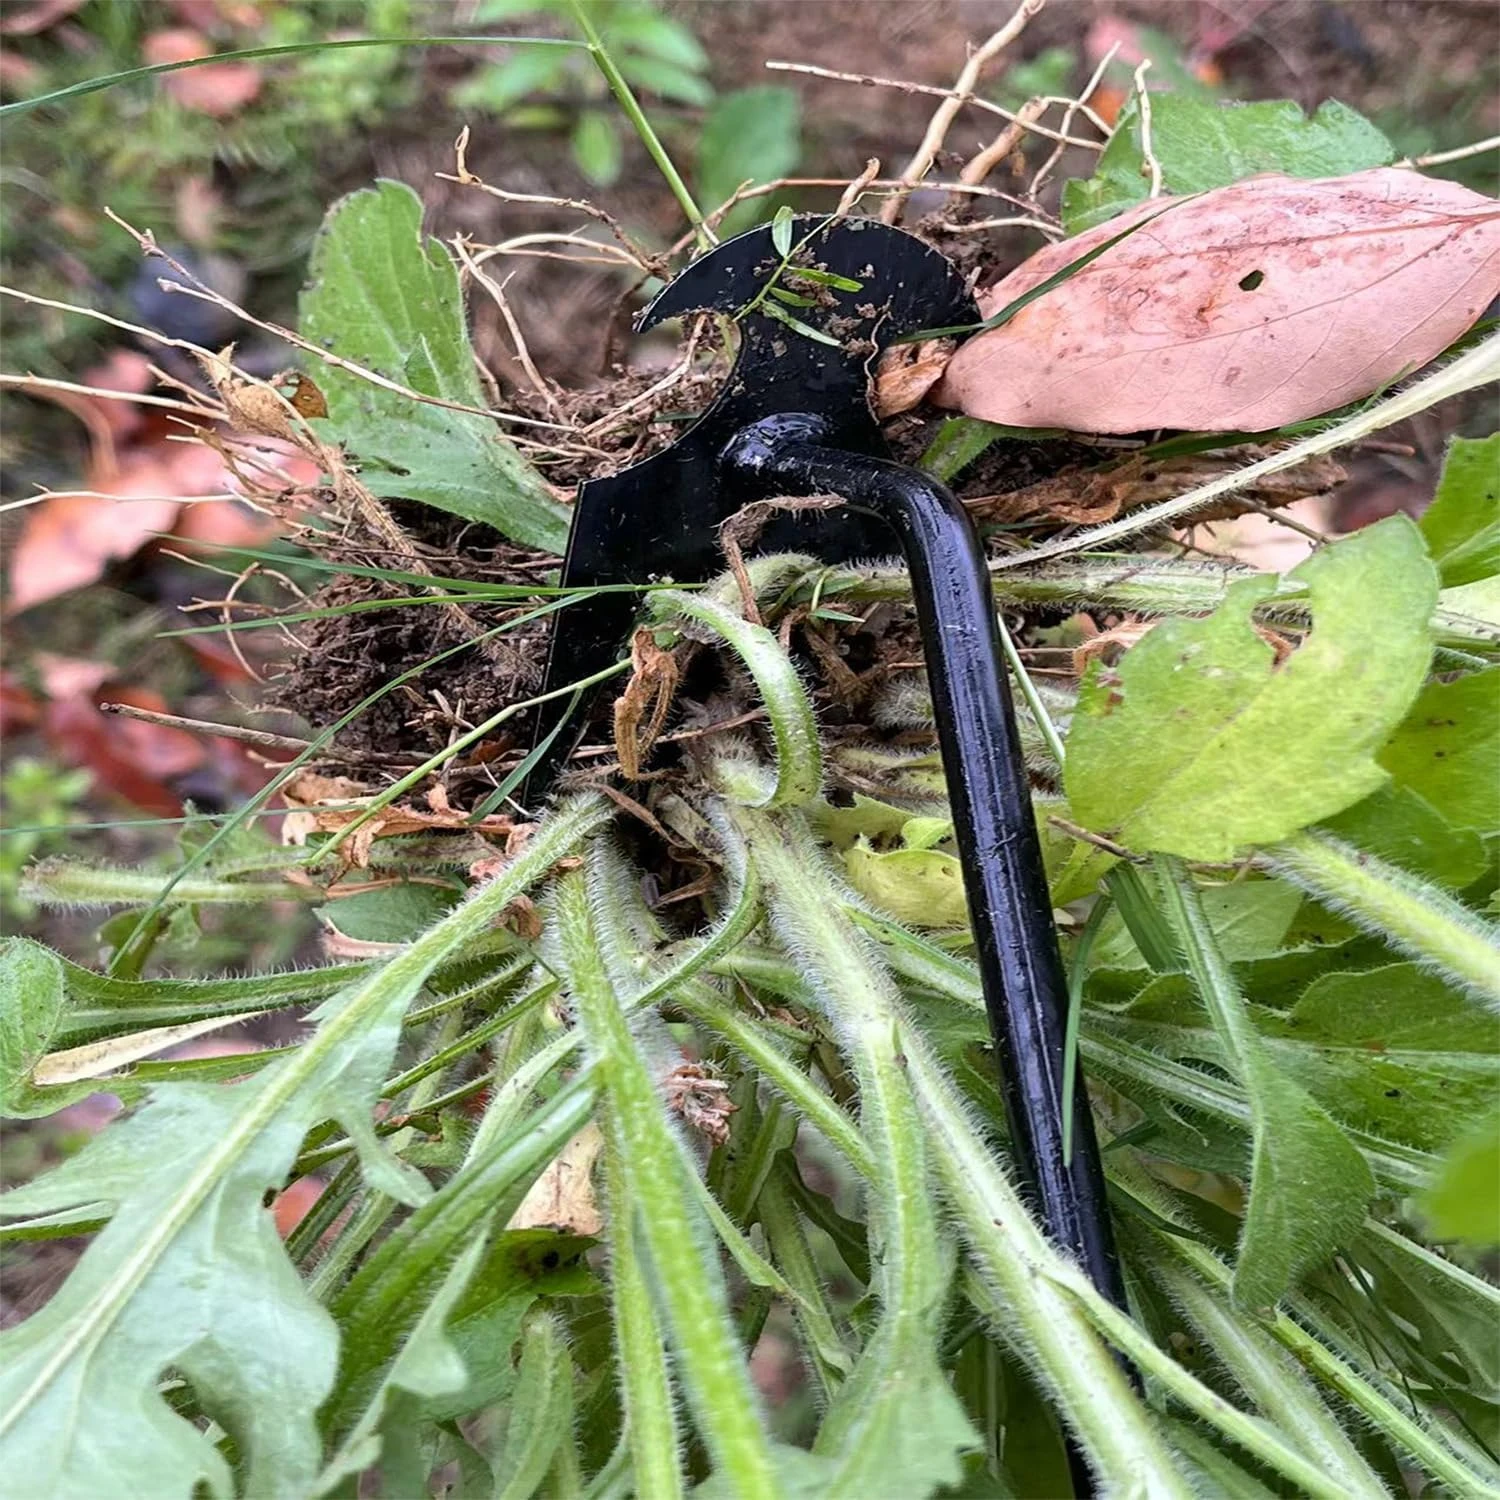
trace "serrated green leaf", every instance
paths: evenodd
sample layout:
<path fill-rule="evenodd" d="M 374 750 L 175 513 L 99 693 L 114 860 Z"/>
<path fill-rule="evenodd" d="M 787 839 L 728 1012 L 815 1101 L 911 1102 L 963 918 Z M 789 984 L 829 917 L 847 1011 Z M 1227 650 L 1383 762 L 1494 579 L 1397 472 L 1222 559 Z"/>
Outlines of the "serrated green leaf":
<path fill-rule="evenodd" d="M 1430 1188 L 1421 1197 L 1421 1212 L 1433 1237 L 1461 1241 L 1481 1250 L 1500 1245 L 1500 1106 L 1490 1111 L 1452 1146 Z"/>
<path fill-rule="evenodd" d="M 707 208 L 723 203 L 745 181 L 767 182 L 792 173 L 800 157 L 800 103 L 795 91 L 781 86 L 765 85 L 730 92 L 718 98 L 705 120 L 700 138 L 696 185 L 699 198 Z M 764 212 L 764 201 L 749 201 L 736 206 L 720 228 L 729 234 L 756 222 Z"/>
<path fill-rule="evenodd" d="M 600 110 L 587 110 L 580 115 L 573 129 L 570 142 L 574 160 L 587 180 L 595 186 L 608 187 L 619 179 L 623 158 L 622 146 L 616 125 L 609 115 Z"/>
<path fill-rule="evenodd" d="M 590 800 L 560 806 L 514 863 L 389 963 L 347 986 L 316 1011 L 317 1030 L 295 1052 L 245 1081 L 226 1087 L 197 1084 L 157 1086 L 147 1107 L 95 1139 L 63 1167 L 0 1204 L 29 1213 L 113 1201 L 116 1211 L 56 1294 L 34 1317 L 0 1335 L 0 1428 L 12 1472 L 24 1473 L 37 1500 L 96 1500 L 100 1494 L 150 1494 L 154 1500 L 187 1500 L 201 1481 L 219 1496 L 231 1492 L 225 1462 L 212 1441 L 162 1401 L 157 1378 L 170 1365 L 212 1399 L 213 1410 L 247 1461 L 246 1492 L 269 1497 L 303 1495 L 321 1457 L 314 1415 L 333 1385 L 338 1345 L 334 1323 L 302 1285 L 264 1205 L 265 1193 L 281 1187 L 309 1128 L 328 1118 L 337 1119 L 358 1149 L 368 1185 L 405 1203 L 419 1202 L 428 1189 L 420 1175 L 387 1155 L 376 1137 L 372 1111 L 388 1071 L 406 1008 L 440 961 L 486 931 L 492 919 L 604 817 L 601 805 Z"/>
<path fill-rule="evenodd" d="M 308 280 L 300 301 L 300 332 L 320 346 L 422 394 L 483 409 L 487 404 L 475 370 L 456 267 L 440 243 L 421 236 L 422 201 L 404 184 L 386 181 L 340 200 L 329 210 L 313 247 Z M 360 480 L 377 496 L 412 499 L 493 527 L 517 543 L 559 553 L 567 541 L 567 513 L 490 417 L 425 403 L 388 391 L 339 368 L 321 365 L 316 376 L 330 408 L 324 431 L 358 462 Z"/>
<path fill-rule="evenodd" d="M 1326 100 L 1310 118 L 1292 101 L 1220 103 L 1174 93 L 1152 95 L 1151 143 L 1168 194 L 1190 194 L 1228 185 L 1267 171 L 1302 178 L 1333 177 L 1391 163 L 1397 155 L 1389 140 L 1362 115 L 1335 100 Z M 1145 174 L 1139 108 L 1134 99 L 1128 102 L 1092 177 L 1066 182 L 1062 199 L 1062 220 L 1068 235 L 1075 235 L 1104 222 L 1149 195 L 1149 174 Z"/>
<path fill-rule="evenodd" d="M 1399 787 L 1407 787 L 1426 801 L 1453 827 L 1491 835 L 1500 828 L 1500 666 L 1447 681 L 1434 681 L 1425 686 L 1376 758 Z"/>
<path fill-rule="evenodd" d="M 1167 851 L 1195 861 L 1228 862 L 1247 845 L 1275 842 L 1368 796 L 1387 780 L 1375 754 L 1419 692 L 1432 651 L 1428 623 L 1437 592 L 1435 572 L 1413 522 L 1395 516 L 1317 552 L 1289 576 L 1306 585 L 1314 623 L 1308 638 L 1281 665 L 1252 627 L 1252 611 L 1276 589 L 1274 577 L 1254 577 L 1231 585 L 1224 605 L 1206 620 L 1165 620 L 1127 652 L 1114 673 L 1094 663 L 1083 683 L 1067 747 L 1065 787 L 1076 816 L 1091 829 L 1109 833 L 1134 849 Z"/>
<path fill-rule="evenodd" d="M 1439 567 L 1443 588 L 1465 585 L 1500 574 L 1500 433 L 1479 441 L 1458 437 L 1451 440 L 1434 500 L 1421 517 L 1418 524 Z"/>

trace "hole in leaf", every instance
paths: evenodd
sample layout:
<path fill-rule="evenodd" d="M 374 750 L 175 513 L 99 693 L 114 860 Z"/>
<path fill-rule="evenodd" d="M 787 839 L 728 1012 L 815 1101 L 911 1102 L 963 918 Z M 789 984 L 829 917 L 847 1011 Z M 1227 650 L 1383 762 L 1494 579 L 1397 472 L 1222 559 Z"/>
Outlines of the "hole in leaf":
<path fill-rule="evenodd" d="M 1241 290 L 1252 291 L 1258 288 L 1263 282 L 1265 278 L 1263 272 L 1258 269 L 1249 273 L 1239 280 L 1238 285 Z"/>

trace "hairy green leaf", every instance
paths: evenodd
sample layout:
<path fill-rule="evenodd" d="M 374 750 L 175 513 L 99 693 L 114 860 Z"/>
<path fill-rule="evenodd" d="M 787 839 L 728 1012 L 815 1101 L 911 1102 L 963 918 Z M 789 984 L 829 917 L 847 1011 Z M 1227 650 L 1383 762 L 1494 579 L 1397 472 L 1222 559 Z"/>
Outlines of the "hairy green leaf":
<path fill-rule="evenodd" d="M 509 1401 L 506 1440 L 496 1461 L 494 1500 L 525 1500 L 539 1493 L 560 1446 L 573 1442 L 573 1369 L 562 1327 L 556 1317 L 546 1312 L 532 1316 L 523 1334 L 521 1358 L 515 1385 Z"/>
<path fill-rule="evenodd" d="M 0 1117 L 26 1118 L 50 1114 L 94 1090 L 90 1083 L 41 1087 L 35 1081 L 32 1073 L 51 1048 L 66 1006 L 63 963 L 49 950 L 29 940 L 12 939 L 0 949 Z"/>
<path fill-rule="evenodd" d="M 1206 620 L 1165 620 L 1126 653 L 1115 673 L 1094 664 L 1084 682 L 1068 744 L 1065 778 L 1069 800 L 1078 817 L 1094 830 L 1110 832 L 1131 847 L 1217 863 L 1231 860 L 1246 845 L 1277 841 L 1368 796 L 1387 780 L 1375 754 L 1419 691 L 1431 653 L 1428 622 L 1437 591 L 1435 574 L 1413 522 L 1397 516 L 1319 551 L 1289 575 L 1308 589 L 1314 623 L 1309 637 L 1281 664 L 1251 625 L 1253 611 L 1276 587 L 1272 576 L 1233 583 L 1222 607 Z"/>
<path fill-rule="evenodd" d="M 409 941 L 451 909 L 458 899 L 458 890 L 429 882 L 399 881 L 326 902 L 317 912 L 320 921 L 338 935 L 362 943 L 396 945 Z"/>
<path fill-rule="evenodd" d="M 225 1459 L 200 1430 L 170 1410 L 157 1391 L 158 1376 L 171 1365 L 201 1392 L 246 1459 L 248 1492 L 269 1497 L 302 1494 L 320 1459 L 314 1414 L 333 1384 L 337 1351 L 335 1324 L 304 1289 L 280 1241 L 263 1197 L 283 1183 L 308 1129 L 335 1118 L 358 1147 L 368 1185 L 402 1201 L 416 1203 L 429 1192 L 421 1175 L 387 1155 L 377 1139 L 371 1112 L 387 1073 L 406 1008 L 440 961 L 487 929 L 492 919 L 603 818 L 598 801 L 565 803 L 510 866 L 393 960 L 335 994 L 317 1012 L 318 1029 L 297 1051 L 242 1082 L 226 1087 L 198 1084 L 158 1085 L 148 1106 L 93 1141 L 64 1167 L 0 1204 L 24 1212 L 50 1212 L 100 1200 L 115 1204 L 114 1214 L 56 1295 L 35 1316 L 0 1336 L 0 1427 L 10 1464 L 27 1475 L 31 1494 L 53 1500 L 123 1492 L 186 1500 L 200 1481 L 222 1496 L 230 1490 Z"/>
<path fill-rule="evenodd" d="M 637 1234 L 659 1314 L 677 1354 L 677 1368 L 704 1443 L 725 1481 L 747 1495 L 776 1493 L 770 1441 L 760 1420 L 746 1367 L 734 1339 L 726 1286 L 698 1200 L 682 1179 L 690 1164 L 669 1129 L 662 1100 L 642 1052 L 630 1032 L 619 995 L 609 976 L 589 898 L 604 896 L 601 867 L 595 865 L 595 892 L 586 889 L 583 875 L 569 875 L 560 882 L 556 899 L 557 936 L 581 1024 L 597 1057 L 606 1099 L 602 1128 L 631 1183 L 634 1200 L 629 1222 L 610 1225 L 612 1235 Z"/>
<path fill-rule="evenodd" d="M 1391 783 L 1326 821 L 1321 825 L 1344 842 L 1454 890 L 1463 890 L 1490 866 L 1481 837 L 1474 829 L 1456 828 L 1409 784 Z"/>
<path fill-rule="evenodd" d="M 1443 588 L 1465 585 L 1500 574 L 1500 433 L 1477 441 L 1459 437 L 1451 440 L 1435 497 L 1418 522 L 1434 560 L 1438 562 Z"/>
<path fill-rule="evenodd" d="M 309 280 L 300 302 L 300 332 L 329 351 L 420 394 L 469 407 L 487 406 L 474 365 L 457 271 L 443 246 L 421 234 L 422 205 L 415 192 L 401 183 L 384 181 L 343 198 L 330 209 L 312 251 Z M 316 378 L 328 401 L 327 434 L 343 444 L 360 465 L 360 481 L 377 496 L 412 499 L 493 527 L 517 543 L 560 553 L 566 540 L 567 514 L 489 416 L 417 400 L 381 387 L 343 368 L 320 366 Z"/>
<path fill-rule="evenodd" d="M 1253 1006 L 1248 1013 L 1259 1036 L 1258 1047 L 1276 1074 L 1301 1086 L 1324 1108 L 1349 1126 L 1426 1150 L 1442 1149 L 1500 1089 L 1500 1039 L 1492 1018 L 1454 993 L 1444 981 L 1412 964 L 1400 963 L 1357 973 L 1327 975 L 1313 982 L 1294 1007 L 1284 1013 Z M 1115 1033 L 1166 1056 L 1232 1068 L 1233 1058 L 1182 976 L 1163 976 L 1144 988 L 1111 1026 Z"/>
<path fill-rule="evenodd" d="M 1151 142 L 1167 194 L 1191 194 L 1234 183 L 1267 171 L 1302 178 L 1334 177 L 1391 163 L 1397 153 L 1384 135 L 1360 114 L 1335 100 L 1326 100 L 1310 118 L 1291 100 L 1223 104 L 1177 92 L 1152 95 Z M 1145 171 L 1141 118 L 1137 101 L 1129 100 L 1091 178 L 1070 180 L 1064 187 L 1061 218 L 1070 236 L 1097 226 L 1149 195 L 1149 173 Z"/>
<path fill-rule="evenodd" d="M 963 927 L 968 920 L 962 869 L 956 856 L 938 850 L 907 848 L 877 853 L 862 838 L 844 854 L 845 870 L 851 885 L 881 910 L 910 925 L 927 928 Z"/>
<path fill-rule="evenodd" d="M 1251 1104 L 1253 1150 L 1246 1207 L 1233 1283 L 1233 1300 L 1242 1307 L 1272 1306 L 1302 1272 L 1327 1258 L 1359 1224 L 1376 1187 L 1369 1166 L 1338 1125 L 1304 1088 L 1284 1075 L 1252 1025 L 1246 1006 L 1203 914 L 1192 879 L 1177 860 L 1159 856 L 1157 868 L 1164 909 L 1222 1048 L 1221 1063 L 1243 1086 Z"/>
<path fill-rule="evenodd" d="M 1199 892 L 1200 904 L 1223 957 L 1235 963 L 1260 959 L 1282 951 L 1303 900 L 1302 892 L 1284 881 L 1246 880 L 1206 887 Z M 1118 909 L 1105 917 L 1093 950 L 1093 962 L 1098 968 L 1112 970 L 1141 969 L 1148 965 Z M 1157 887 L 1149 871 L 1138 872 L 1149 898 L 1157 898 Z M 1169 967 L 1179 968 L 1180 962 L 1173 962 Z"/>
<path fill-rule="evenodd" d="M 1433 681 L 1424 688 L 1377 757 L 1397 785 L 1415 791 L 1455 828 L 1474 830 L 1482 834 L 1500 833 L 1500 712 L 1500 666 L 1447 681 Z"/>

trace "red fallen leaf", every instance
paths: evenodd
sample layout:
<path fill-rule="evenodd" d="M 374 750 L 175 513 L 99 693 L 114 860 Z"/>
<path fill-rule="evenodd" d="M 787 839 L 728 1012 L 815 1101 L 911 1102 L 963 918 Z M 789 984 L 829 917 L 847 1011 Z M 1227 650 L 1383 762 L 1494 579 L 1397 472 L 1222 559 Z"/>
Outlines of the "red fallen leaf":
<path fill-rule="evenodd" d="M 15 614 L 98 579 L 111 562 L 129 557 L 160 533 L 171 532 L 183 507 L 173 496 L 217 493 L 223 489 L 226 475 L 220 457 L 200 444 L 162 442 L 125 452 L 113 477 L 91 487 L 114 498 L 102 498 L 97 494 L 58 494 L 26 510 L 21 537 L 12 552 L 6 613 Z"/>
<path fill-rule="evenodd" d="M 105 688 L 113 670 L 108 664 L 41 653 L 33 659 L 48 699 L 42 715 L 42 729 L 60 760 L 89 769 L 99 785 L 147 811 L 168 817 L 181 812 L 181 800 L 165 781 L 201 766 L 211 753 L 203 742 L 181 730 L 105 715 L 96 704 L 104 697 L 161 712 L 167 707 L 160 695 L 142 688 Z"/>
<path fill-rule="evenodd" d="M 235 501 L 222 501 L 185 506 L 173 530 L 174 539 L 190 540 L 217 547 L 261 547 L 281 530 L 276 520 Z"/>
<path fill-rule="evenodd" d="M 110 677 L 113 670 L 109 664 L 89 659 L 67 657 L 40 651 L 32 658 L 44 692 L 50 701 L 76 697 L 92 697 Z"/>
<path fill-rule="evenodd" d="M 11 556 L 9 596 L 5 612 L 12 615 L 98 579 L 109 562 L 130 556 L 156 533 L 170 529 L 181 506 L 166 498 L 121 502 L 80 495 L 58 495 L 28 509 L 21 537 Z"/>
<path fill-rule="evenodd" d="M 204 32 L 215 32 L 227 26 L 243 29 L 254 29 L 262 19 L 260 7 L 246 0 L 168 0 L 169 9 L 186 25 Z"/>
<path fill-rule="evenodd" d="M 85 0 L 38 0 L 32 5 L 12 9 L 5 19 L 0 21 L 0 34 L 11 35 L 34 35 L 44 31 L 81 8 Z"/>
<path fill-rule="evenodd" d="M 1267 175 L 1190 198 L 1152 200 L 1085 234 L 1042 250 L 980 297 L 988 316 L 1136 221 L 1160 215 L 998 328 L 979 334 L 960 348 L 929 399 L 972 416 L 1004 424 L 1120 434 L 1158 428 L 1263 431 L 1308 418 L 1362 398 L 1433 359 L 1471 326 L 1500 290 L 1500 205 L 1468 188 L 1398 169 L 1384 168 L 1312 182 Z"/>
<path fill-rule="evenodd" d="M 35 697 L 23 687 L 9 673 L 0 673 L 0 736 L 17 734 L 35 726 L 41 708 Z"/>
<path fill-rule="evenodd" d="M 99 784 L 147 813 L 169 817 L 181 814 L 182 801 L 166 786 L 140 771 L 115 743 L 113 736 L 121 721 L 107 718 L 88 699 L 72 698 L 50 703 L 44 713 L 44 730 L 60 760 L 90 770 Z"/>
<path fill-rule="evenodd" d="M 261 85 L 261 74 L 253 64 L 242 62 L 211 63 L 165 75 L 160 80 L 162 88 L 187 109 L 221 118 L 234 114 L 258 95 Z M 146 63 L 153 65 L 187 61 L 212 56 L 214 47 L 200 32 L 187 28 L 170 28 L 148 34 L 143 40 L 142 51 Z"/>
<path fill-rule="evenodd" d="M 147 356 L 139 351 L 118 349 L 111 352 L 101 363 L 86 370 L 80 378 L 80 383 L 106 390 L 132 394 L 141 394 L 151 390 L 156 382 Z M 145 410 L 133 402 L 94 398 L 81 398 L 92 402 L 117 442 L 130 437 L 140 430 L 145 420 Z"/>
<path fill-rule="evenodd" d="M 0 51 L 0 87 L 18 94 L 24 94 L 36 88 L 42 76 L 42 70 L 37 64 L 11 51 Z"/>
<path fill-rule="evenodd" d="M 284 1239 L 294 1230 L 321 1196 L 325 1184 L 315 1177 L 303 1177 L 294 1181 L 275 1198 L 272 1209 L 275 1224 L 279 1235 Z"/>

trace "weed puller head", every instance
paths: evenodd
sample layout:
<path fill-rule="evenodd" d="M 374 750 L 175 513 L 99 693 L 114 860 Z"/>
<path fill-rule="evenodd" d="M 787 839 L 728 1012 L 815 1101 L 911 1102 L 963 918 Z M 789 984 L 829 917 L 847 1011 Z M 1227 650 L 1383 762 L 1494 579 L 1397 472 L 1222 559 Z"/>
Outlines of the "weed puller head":
<path fill-rule="evenodd" d="M 707 308 L 738 316 L 741 347 L 733 371 L 713 404 L 673 446 L 622 472 L 580 487 L 562 579 L 566 587 L 699 580 L 723 571 L 718 527 L 744 503 L 772 496 L 841 495 L 844 508 L 778 515 L 761 536 L 762 549 L 810 551 L 832 563 L 888 554 L 897 542 L 909 564 L 982 981 L 999 1063 L 1014 1153 L 1054 1240 L 1077 1256 L 1098 1286 L 1123 1305 L 1096 1143 L 1084 1090 L 1073 1090 L 1071 1158 L 1065 1153 L 1064 1054 L 1067 992 L 984 556 L 963 506 L 943 485 L 890 459 L 869 406 L 869 370 L 879 349 L 905 333 L 978 321 L 977 309 L 953 265 L 909 234 L 868 220 L 793 222 L 790 258 L 782 254 L 769 227 L 743 234 L 703 256 L 663 290 L 639 320 L 641 328 Z M 601 593 L 558 614 L 544 692 L 593 676 L 617 660 L 637 607 L 629 593 Z M 547 784 L 581 730 L 587 711 L 576 707 L 562 723 L 542 726 L 550 741 L 527 790 L 532 797 Z"/>

